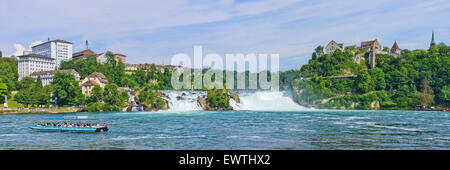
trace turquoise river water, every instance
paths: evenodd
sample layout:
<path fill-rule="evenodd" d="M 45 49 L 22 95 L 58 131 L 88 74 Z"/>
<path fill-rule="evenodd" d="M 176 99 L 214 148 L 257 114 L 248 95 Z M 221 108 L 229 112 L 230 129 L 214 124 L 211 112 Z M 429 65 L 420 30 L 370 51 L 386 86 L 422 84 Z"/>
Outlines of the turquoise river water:
<path fill-rule="evenodd" d="M 14 149 L 18 150 L 39 149 L 89 150 L 94 149 L 125 149 L 130 150 L 177 149 L 265 149 L 269 150 L 276 149 L 414 149 L 450 149 L 450 112 L 390 111 L 344 111 L 322 110 L 276 111 L 252 111 L 240 110 L 238 111 L 214 112 L 207 111 L 163 112 L 125 112 L 91 113 L 39 114 L 11 115 L 0 115 L 0 150 Z M 103 122 L 107 122 L 110 129 L 108 133 L 88 134 L 44 132 L 34 132 L 28 128 L 35 121 L 39 121 L 45 118 L 54 117 L 72 116 L 80 115 L 98 118 Z"/>

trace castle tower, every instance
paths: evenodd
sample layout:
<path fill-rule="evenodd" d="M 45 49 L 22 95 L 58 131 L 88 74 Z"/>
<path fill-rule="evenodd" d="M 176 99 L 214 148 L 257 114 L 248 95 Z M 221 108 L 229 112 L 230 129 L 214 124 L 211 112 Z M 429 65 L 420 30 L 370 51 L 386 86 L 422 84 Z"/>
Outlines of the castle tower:
<path fill-rule="evenodd" d="M 375 68 L 376 66 L 376 53 L 375 46 L 372 46 L 372 49 L 370 51 L 369 58 L 369 62 L 370 68 Z"/>
<path fill-rule="evenodd" d="M 395 56 L 399 56 L 401 54 L 401 50 L 398 45 L 396 41 L 395 41 L 393 45 L 390 50 L 390 54 Z"/>
<path fill-rule="evenodd" d="M 86 49 L 86 50 L 90 49 L 88 47 L 88 41 L 87 39 L 85 43 Z"/>
<path fill-rule="evenodd" d="M 430 48 L 433 47 L 437 46 L 436 45 L 434 38 L 434 30 L 432 33 L 432 39 L 430 44 Z"/>

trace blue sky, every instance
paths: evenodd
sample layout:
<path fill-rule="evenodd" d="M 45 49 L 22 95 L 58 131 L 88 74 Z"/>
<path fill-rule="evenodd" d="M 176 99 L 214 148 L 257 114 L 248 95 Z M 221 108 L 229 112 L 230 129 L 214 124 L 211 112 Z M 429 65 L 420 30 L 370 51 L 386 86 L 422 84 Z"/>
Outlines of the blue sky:
<path fill-rule="evenodd" d="M 98 53 L 108 50 L 128 55 L 128 63 L 159 63 L 169 64 L 172 56 L 178 53 L 192 54 L 194 45 L 202 45 L 204 54 L 211 52 L 222 54 L 233 53 L 280 53 L 280 70 L 297 69 L 307 62 L 316 46 L 325 45 L 331 40 L 351 45 L 359 45 L 361 41 L 378 38 L 382 45 L 391 47 L 395 40 L 402 49 L 426 49 L 429 45 L 432 30 L 436 31 L 436 42 L 450 43 L 450 0 L 382 0 L 372 1 L 350 0 L 184 0 L 153 1 L 149 0 L 95 0 L 41 0 L 37 1 L 21 0 L 0 0 L 0 47 L 4 55 L 11 55 L 22 50 L 29 49 L 31 45 L 48 39 L 64 39 L 74 43 L 74 52 L 84 50 L 84 40 L 89 40 L 91 49 Z"/>

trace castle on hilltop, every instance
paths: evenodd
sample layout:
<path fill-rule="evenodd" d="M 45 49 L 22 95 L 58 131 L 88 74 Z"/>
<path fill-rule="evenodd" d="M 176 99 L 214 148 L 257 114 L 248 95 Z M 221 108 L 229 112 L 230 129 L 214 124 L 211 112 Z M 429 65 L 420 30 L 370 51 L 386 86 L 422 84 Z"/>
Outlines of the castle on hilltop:
<path fill-rule="evenodd" d="M 333 40 L 330 41 L 325 48 L 326 52 L 326 54 L 330 55 L 334 53 L 335 51 L 339 49 L 341 51 L 351 52 L 353 53 L 358 50 L 364 50 L 368 52 L 369 52 L 369 64 L 371 68 L 377 67 L 376 66 L 376 54 L 388 54 L 392 55 L 396 57 L 400 55 L 401 54 L 401 50 L 398 45 L 395 41 L 389 52 L 383 51 L 382 48 L 381 44 L 379 43 L 377 39 L 374 40 L 366 41 L 362 41 L 359 47 L 355 46 L 357 45 L 346 46 L 345 47 L 343 43 L 338 43 Z M 363 59 L 361 54 L 359 54 L 354 57 L 355 62 L 360 63 L 361 59 Z"/>
<path fill-rule="evenodd" d="M 345 47 L 343 43 L 338 43 L 333 40 L 330 41 L 325 48 L 326 52 L 326 54 L 330 54 L 334 53 L 338 49 L 342 51 L 352 52 L 359 49 L 360 50 L 365 50 L 370 53 L 373 49 L 375 53 L 386 54 L 390 54 L 395 56 L 399 56 L 401 52 L 401 50 L 398 45 L 395 41 L 389 52 L 383 51 L 382 52 L 382 47 L 380 43 L 379 43 L 377 39 L 374 40 L 368 41 L 362 41 L 359 48 L 356 45 L 346 46 Z"/>
<path fill-rule="evenodd" d="M 345 47 L 343 43 L 337 43 L 336 41 L 332 40 L 327 44 L 325 48 L 326 54 L 330 55 L 332 54 L 337 50 L 343 51 L 346 52 L 354 53 L 359 50 L 363 50 L 367 52 L 369 52 L 369 62 L 370 68 L 372 68 L 376 67 L 376 54 L 388 54 L 392 55 L 396 57 L 400 56 L 402 51 L 396 41 L 394 43 L 390 49 L 386 51 L 382 49 L 382 47 L 380 43 L 379 43 L 377 39 L 369 41 L 362 41 L 359 48 L 356 45 L 346 46 Z M 364 59 L 361 54 L 357 54 L 354 58 L 354 62 L 360 63 L 360 61 Z M 432 31 L 432 38 L 430 44 L 430 48 L 436 46 L 436 44 L 434 36 L 434 31 Z M 318 54 L 319 56 L 323 55 L 323 52 L 320 51 Z"/>

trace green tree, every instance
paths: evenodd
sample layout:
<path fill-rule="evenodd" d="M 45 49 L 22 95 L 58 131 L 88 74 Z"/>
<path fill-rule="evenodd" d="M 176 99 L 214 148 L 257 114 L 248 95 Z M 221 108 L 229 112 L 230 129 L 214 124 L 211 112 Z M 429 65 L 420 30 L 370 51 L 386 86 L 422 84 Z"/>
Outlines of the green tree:
<path fill-rule="evenodd" d="M 404 85 L 406 85 L 409 80 L 408 75 L 407 77 L 407 72 L 406 72 L 403 70 L 394 70 L 392 71 L 387 73 L 386 76 L 386 83 L 389 88 L 387 89 L 391 90 L 398 89 Z"/>
<path fill-rule="evenodd" d="M 96 103 L 89 103 L 87 107 L 86 108 L 87 111 L 90 112 L 97 112 L 101 111 L 106 108 L 104 103 L 98 102 L 94 102 Z"/>
<path fill-rule="evenodd" d="M 20 85 L 18 90 L 27 89 L 29 88 L 36 83 L 33 78 L 29 77 L 25 77 L 20 81 Z"/>
<path fill-rule="evenodd" d="M 79 88 L 78 82 L 73 74 L 69 73 L 68 73 L 59 72 L 54 75 L 52 83 L 53 88 L 54 92 L 53 99 L 56 99 L 58 106 L 73 106 L 79 104 L 83 102 L 82 100 L 84 96 L 81 93 L 80 86 Z"/>
<path fill-rule="evenodd" d="M 108 51 L 105 55 L 106 55 L 107 59 L 106 63 L 102 66 L 104 67 L 103 72 L 110 82 L 114 83 L 121 87 L 127 85 L 121 83 L 127 83 L 124 81 L 125 75 L 125 64 L 118 58 L 116 58 L 116 54 L 115 56 L 112 52 Z"/>
<path fill-rule="evenodd" d="M 95 85 L 90 96 L 89 97 L 89 102 L 100 102 L 100 101 L 103 97 L 103 90 L 99 85 Z"/>
<path fill-rule="evenodd" d="M 372 78 L 374 82 L 375 86 L 375 90 L 384 90 L 386 88 L 385 75 L 382 69 L 378 68 L 374 68 L 370 70 L 369 71 L 370 75 Z"/>
<path fill-rule="evenodd" d="M 445 103 L 448 103 L 446 104 L 450 103 L 450 85 L 447 85 L 445 86 L 441 89 L 439 94 L 438 95 L 438 96 L 440 99 L 441 100 Z"/>
<path fill-rule="evenodd" d="M 17 89 L 18 81 L 18 71 L 17 67 L 14 63 L 13 59 L 4 57 L 0 59 L 0 78 L 2 78 L 5 84 L 6 83 L 8 87 L 9 92 L 10 91 L 13 91 Z"/>
<path fill-rule="evenodd" d="M 76 85 L 74 85 L 70 86 L 68 90 L 69 98 L 70 99 L 68 105 L 71 106 L 77 106 L 82 105 L 86 103 L 86 97 L 81 92 L 81 88 L 78 84 L 78 81 L 76 81 Z"/>
<path fill-rule="evenodd" d="M 216 88 L 209 90 L 207 93 L 207 99 L 209 102 L 210 107 L 217 108 L 223 108 L 227 109 L 230 107 L 230 103 L 229 102 L 230 98 L 227 93 L 226 90 L 222 89 L 217 89 Z"/>
<path fill-rule="evenodd" d="M 433 90 L 429 85 L 428 81 L 426 78 L 421 81 L 421 89 L 420 98 L 422 102 L 425 106 L 432 106 L 430 105 L 434 104 L 434 94 Z"/>
<path fill-rule="evenodd" d="M 90 74 L 94 72 L 100 72 L 104 74 L 105 74 L 105 69 L 103 65 L 97 62 L 97 60 L 96 56 L 89 56 L 89 57 L 76 60 L 69 60 L 61 62 L 61 65 L 62 69 L 75 69 L 80 75 L 80 76 L 82 79 L 86 77 Z"/>
<path fill-rule="evenodd" d="M 39 74 L 36 81 L 36 83 L 35 87 L 38 91 L 39 90 L 41 89 L 43 85 L 42 84 L 41 76 Z"/>
<path fill-rule="evenodd" d="M 165 100 L 161 98 L 157 98 L 156 100 L 155 107 L 157 110 L 161 110 L 165 108 L 164 107 L 166 106 L 166 101 Z"/>
<path fill-rule="evenodd" d="M 139 94 L 139 102 L 148 106 L 153 106 L 155 104 L 157 96 L 157 93 L 152 90 L 148 87 L 143 89 L 142 89 L 140 93 Z"/>
<path fill-rule="evenodd" d="M 13 54 L 10 58 L 11 62 L 15 65 L 16 68 L 18 68 L 18 60 Z"/>
<path fill-rule="evenodd" d="M 106 107 L 108 107 L 103 111 L 120 111 L 121 108 L 126 105 L 122 99 L 118 90 L 118 86 L 116 84 L 112 83 L 106 85 L 104 91 L 103 96 Z"/>
<path fill-rule="evenodd" d="M 141 87 L 142 87 L 147 84 L 148 79 L 147 81 L 146 71 L 142 68 L 138 68 L 138 70 L 132 75 L 131 76 L 132 79 Z"/>
<path fill-rule="evenodd" d="M 39 90 L 37 94 L 38 94 L 37 101 L 38 104 L 41 105 L 49 106 L 51 103 L 51 96 L 52 90 L 53 92 L 52 86 L 45 86 L 43 87 Z"/>
<path fill-rule="evenodd" d="M 8 91 L 8 89 L 7 84 L 3 82 L 2 78 L 0 76 L 0 97 L 2 100 L 4 96 L 7 95 Z"/>
<path fill-rule="evenodd" d="M 147 86 L 148 87 L 144 87 L 141 91 L 140 89 L 139 94 L 136 101 L 146 106 L 145 110 L 149 111 L 152 110 L 161 110 L 165 109 L 167 103 L 166 100 L 162 99 L 160 94 L 154 91 L 149 87 Z M 126 92 L 122 92 L 122 97 L 125 101 L 126 100 L 128 99 L 128 95 Z"/>
<path fill-rule="evenodd" d="M 357 91 L 362 93 L 366 93 L 374 89 L 374 84 L 372 79 L 370 75 L 367 71 L 368 70 L 362 70 L 358 75 L 355 82 L 356 84 L 356 89 Z"/>
<path fill-rule="evenodd" d="M 318 56 L 320 55 L 318 54 L 323 54 L 323 51 L 324 47 L 323 46 L 319 46 L 315 48 L 315 52 L 317 55 Z"/>
<path fill-rule="evenodd" d="M 312 60 L 315 60 L 317 57 L 322 55 L 323 53 L 323 46 L 319 46 L 315 48 L 315 51 L 312 55 Z"/>
<path fill-rule="evenodd" d="M 20 89 L 16 95 L 15 94 L 14 100 L 22 104 L 26 106 L 24 107 L 29 107 L 27 106 L 32 105 L 39 103 L 37 101 L 35 90 L 35 85 L 33 84 L 32 83 L 31 87 L 27 88 L 22 88 L 21 91 Z"/>
<path fill-rule="evenodd" d="M 76 69 L 75 62 L 77 60 L 64 60 L 66 61 L 61 61 L 61 69 Z M 77 70 L 77 71 L 80 75 L 82 78 L 80 70 Z M 82 60 L 85 58 L 82 58 L 77 61 Z"/>
<path fill-rule="evenodd" d="M 122 101 L 127 101 L 129 97 L 128 92 L 126 91 L 122 91 L 124 92 L 120 93 L 120 97 Z"/>

